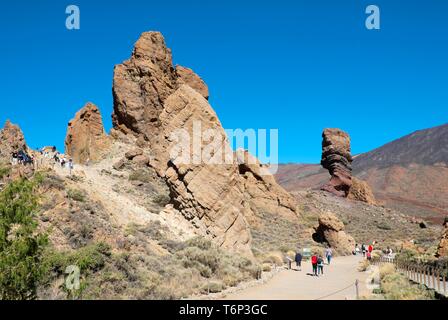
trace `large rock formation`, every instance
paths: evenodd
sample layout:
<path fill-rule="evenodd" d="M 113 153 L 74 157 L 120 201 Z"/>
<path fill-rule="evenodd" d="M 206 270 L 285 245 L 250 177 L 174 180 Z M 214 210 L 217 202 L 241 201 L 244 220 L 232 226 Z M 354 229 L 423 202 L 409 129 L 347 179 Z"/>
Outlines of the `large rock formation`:
<path fill-rule="evenodd" d="M 438 246 L 437 252 L 437 256 L 440 257 L 448 257 L 448 217 L 445 217 L 444 223 L 443 226 L 444 228 L 441 239 Z"/>
<path fill-rule="evenodd" d="M 107 150 L 110 144 L 109 139 L 104 130 L 102 119 L 98 107 L 91 103 L 87 103 L 81 110 L 77 112 L 74 118 L 69 122 L 65 142 L 65 153 L 74 159 L 72 160 L 76 163 L 84 164 L 90 161 L 96 161 L 102 158 L 102 157 Z"/>
<path fill-rule="evenodd" d="M 355 177 L 352 177 L 352 185 L 350 188 L 348 196 L 349 199 L 360 201 L 373 205 L 377 205 L 377 202 L 373 193 L 373 192 L 368 183 Z"/>
<path fill-rule="evenodd" d="M 262 206 L 267 210 L 278 210 L 295 217 L 294 200 L 276 184 L 272 177 L 260 179 L 256 169 L 239 164 L 231 149 L 224 130 L 216 114 L 207 101 L 208 89 L 201 79 L 189 69 L 181 67 L 173 68 L 171 52 L 166 46 L 162 35 L 157 32 L 145 32 L 138 40 L 130 59 L 115 67 L 113 93 L 114 91 L 113 136 L 122 137 L 122 133 L 131 134 L 137 137 L 139 146 L 145 146 L 152 153 L 151 164 L 160 176 L 165 178 L 171 191 L 172 204 L 188 219 L 195 225 L 206 229 L 210 237 L 221 246 L 235 248 L 249 253 L 251 238 L 248 221 L 256 215 L 254 211 Z M 265 197 L 260 194 L 266 190 Z M 265 200 L 270 205 L 264 206 Z"/>
<path fill-rule="evenodd" d="M 8 120 L 7 120 L 2 130 L 0 130 L 0 160 L 10 160 L 13 152 L 17 152 L 21 150 L 26 151 L 28 150 L 23 133 L 19 126 L 13 124 Z"/>
<path fill-rule="evenodd" d="M 322 154 L 321 165 L 326 169 L 328 169 L 331 176 L 329 183 L 325 185 L 322 189 L 336 195 L 345 197 L 348 196 L 350 188 L 352 184 L 351 166 L 352 160 L 349 135 L 345 132 L 339 129 L 325 129 L 322 135 L 323 139 L 322 146 Z"/>
<path fill-rule="evenodd" d="M 319 216 L 318 220 L 319 224 L 314 233 L 313 238 L 316 241 L 320 243 L 327 243 L 331 247 L 335 249 L 339 254 L 350 254 L 353 250 L 356 244 L 354 239 L 349 235 L 345 233 L 344 228 L 345 230 L 344 224 L 332 213 L 328 212 Z"/>

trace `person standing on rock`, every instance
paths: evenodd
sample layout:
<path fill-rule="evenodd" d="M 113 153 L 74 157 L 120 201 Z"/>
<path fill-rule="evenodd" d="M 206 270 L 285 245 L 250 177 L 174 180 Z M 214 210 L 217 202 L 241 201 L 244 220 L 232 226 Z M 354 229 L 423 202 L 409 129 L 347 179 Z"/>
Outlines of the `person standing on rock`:
<path fill-rule="evenodd" d="M 296 266 L 298 271 L 301 271 L 301 267 L 302 255 L 299 250 L 298 252 L 297 250 L 296 256 L 295 254 L 295 258 Z"/>
<path fill-rule="evenodd" d="M 325 255 L 327 260 L 327 264 L 330 265 L 332 257 L 332 249 L 329 247 L 328 246 L 325 252 Z"/>
<path fill-rule="evenodd" d="M 318 258 L 316 254 L 314 254 L 311 258 L 312 268 L 313 272 L 313 276 L 318 276 Z"/>

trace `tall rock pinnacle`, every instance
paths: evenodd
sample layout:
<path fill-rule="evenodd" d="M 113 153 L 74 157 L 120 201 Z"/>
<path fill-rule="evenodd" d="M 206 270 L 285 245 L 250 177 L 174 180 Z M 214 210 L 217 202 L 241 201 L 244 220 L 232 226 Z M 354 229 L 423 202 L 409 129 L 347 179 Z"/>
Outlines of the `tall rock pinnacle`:
<path fill-rule="evenodd" d="M 351 167 L 352 160 L 350 142 L 350 138 L 347 133 L 339 129 L 325 129 L 322 135 L 323 139 L 322 144 L 322 156 L 321 165 L 326 169 L 328 169 L 331 176 L 329 183 L 324 186 L 323 190 L 327 191 L 339 196 L 346 197 L 348 196 L 352 182 L 352 165 Z"/>
<path fill-rule="evenodd" d="M 120 133 L 131 134 L 145 139 L 152 156 L 151 164 L 155 169 L 160 177 L 164 177 L 171 191 L 171 201 L 182 214 L 195 225 L 204 227 L 211 238 L 221 246 L 231 248 L 250 253 L 251 235 L 248 221 L 254 217 L 260 206 L 271 212 L 296 217 L 294 199 L 277 185 L 273 179 L 257 180 L 254 176 L 260 164 L 256 163 L 256 168 L 247 169 L 242 176 L 240 172 L 240 165 L 231 149 L 224 130 L 216 114 L 208 102 L 208 88 L 201 78 L 190 69 L 178 65 L 175 69 L 172 64 L 171 51 L 166 46 L 163 36 L 157 32 L 144 32 L 136 44 L 130 59 L 115 67 L 113 86 L 114 99 L 113 126 L 113 136 L 120 136 Z M 184 162 L 177 156 L 171 154 L 173 143 L 172 134 L 180 129 L 193 139 L 201 139 L 204 132 L 211 130 L 219 136 L 215 142 L 223 146 L 219 153 L 214 155 L 231 160 L 224 163 Z M 204 146 L 192 146 L 199 149 L 201 155 L 205 150 Z M 201 129 L 199 133 L 193 129 L 199 124 Z M 194 150 L 186 154 L 192 158 Z"/>
<path fill-rule="evenodd" d="M 69 122 L 65 142 L 65 150 L 66 154 L 72 157 L 75 163 L 85 164 L 89 161 L 96 161 L 100 159 L 110 144 L 109 139 L 104 130 L 102 119 L 98 107 L 91 103 L 87 103 L 81 110 L 77 112 L 74 118 Z"/>

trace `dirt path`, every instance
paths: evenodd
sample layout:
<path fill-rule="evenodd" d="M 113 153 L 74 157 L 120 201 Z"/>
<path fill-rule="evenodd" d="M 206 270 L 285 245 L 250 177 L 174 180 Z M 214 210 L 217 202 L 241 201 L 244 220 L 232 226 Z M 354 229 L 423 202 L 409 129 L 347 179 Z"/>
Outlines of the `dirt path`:
<path fill-rule="evenodd" d="M 324 275 L 317 277 L 311 276 L 312 271 L 311 264 L 307 261 L 302 266 L 302 271 L 290 270 L 286 270 L 282 271 L 265 284 L 245 289 L 239 292 L 227 295 L 222 299 L 231 300 L 313 300 L 317 299 L 328 300 L 335 300 L 356 299 L 355 280 L 359 279 L 359 296 L 366 295 L 369 291 L 366 285 L 366 281 L 368 276 L 367 272 L 358 272 L 357 268 L 359 261 L 363 258 L 356 256 L 334 258 L 330 266 L 324 265 Z"/>

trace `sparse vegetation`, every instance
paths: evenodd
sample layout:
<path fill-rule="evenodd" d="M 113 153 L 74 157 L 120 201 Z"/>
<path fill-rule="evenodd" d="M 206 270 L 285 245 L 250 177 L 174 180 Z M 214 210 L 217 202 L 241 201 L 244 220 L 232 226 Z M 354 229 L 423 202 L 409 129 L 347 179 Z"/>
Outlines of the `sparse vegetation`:
<path fill-rule="evenodd" d="M 360 272 L 364 272 L 369 268 L 370 264 L 370 262 L 366 259 L 364 259 L 359 262 L 357 270 Z"/>
<path fill-rule="evenodd" d="M 139 170 L 132 171 L 129 175 L 129 181 L 137 181 L 145 183 L 148 183 L 152 181 L 150 173 L 143 169 L 137 169 Z"/>
<path fill-rule="evenodd" d="M 47 237 L 37 231 L 37 221 L 35 215 L 38 205 L 38 199 L 35 194 L 35 190 L 41 179 L 30 180 L 24 179 L 20 179 L 9 184 L 0 194 L 0 299 L 15 300 L 24 300 L 35 299 L 37 296 L 37 288 L 43 276 L 42 259 L 43 255 L 43 251 L 47 243 Z"/>
<path fill-rule="evenodd" d="M 425 288 L 425 286 L 411 283 L 406 276 L 396 271 L 393 264 L 386 264 L 380 267 L 380 284 L 381 288 L 379 292 L 383 295 L 386 300 L 430 300 L 435 298 L 434 292 Z"/>
<path fill-rule="evenodd" d="M 68 198 L 78 202 L 84 202 L 85 200 L 85 194 L 80 190 L 75 189 L 71 189 L 67 191 L 67 196 Z"/>
<path fill-rule="evenodd" d="M 5 164 L 0 164 L 0 180 L 4 178 L 6 176 L 8 176 L 11 170 L 11 167 L 9 165 Z"/>

